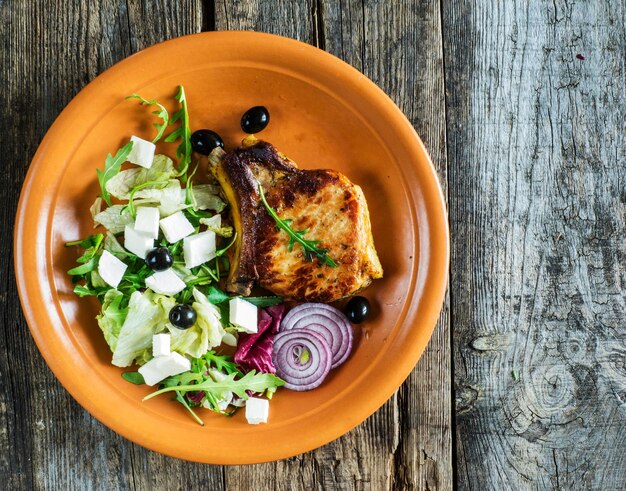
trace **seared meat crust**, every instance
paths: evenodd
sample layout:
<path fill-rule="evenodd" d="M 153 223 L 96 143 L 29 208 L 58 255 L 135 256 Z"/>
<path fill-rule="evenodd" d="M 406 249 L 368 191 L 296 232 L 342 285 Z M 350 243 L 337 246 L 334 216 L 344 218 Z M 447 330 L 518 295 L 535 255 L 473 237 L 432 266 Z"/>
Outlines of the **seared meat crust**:
<path fill-rule="evenodd" d="M 209 168 L 222 186 L 232 209 L 233 220 L 238 236 L 231 258 L 231 269 L 227 284 L 228 290 L 248 296 L 254 283 L 288 299 L 327 302 L 353 294 L 370 284 L 372 279 L 382 277 L 382 269 L 374 248 L 367 204 L 360 188 L 352 183 L 341 173 L 330 170 L 301 170 L 269 143 L 256 140 L 248 140 L 243 146 L 226 154 L 218 148 L 209 157 Z M 338 264 L 336 268 L 321 263 L 316 259 L 308 262 L 299 244 L 288 250 L 289 235 L 279 229 L 260 201 L 257 188 L 259 182 L 269 204 L 284 219 L 292 219 L 291 226 L 296 230 L 308 230 L 304 237 L 309 240 L 320 240 L 318 246 L 328 250 L 328 255 Z"/>

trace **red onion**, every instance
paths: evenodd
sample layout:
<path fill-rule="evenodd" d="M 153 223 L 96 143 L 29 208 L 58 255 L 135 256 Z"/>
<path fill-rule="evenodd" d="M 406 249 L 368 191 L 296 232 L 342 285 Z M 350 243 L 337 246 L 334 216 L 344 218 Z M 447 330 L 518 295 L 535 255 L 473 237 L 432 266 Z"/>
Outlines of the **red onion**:
<path fill-rule="evenodd" d="M 331 369 L 332 354 L 329 345 L 321 335 L 313 331 L 305 329 L 298 329 L 278 333 L 274 338 L 273 359 L 277 375 L 285 381 L 285 387 L 295 391 L 305 391 L 318 387 L 323 381 Z M 306 352 L 306 360 L 302 358 Z"/>
<path fill-rule="evenodd" d="M 335 368 L 343 363 L 349 356 L 352 349 L 353 339 L 353 332 L 352 327 L 346 316 L 339 310 L 329 305 L 318 303 L 306 303 L 294 307 L 283 319 L 281 324 L 280 331 L 286 331 L 296 329 L 309 329 L 321 334 L 328 343 L 331 349 L 332 357 L 332 364 L 331 368 Z"/>

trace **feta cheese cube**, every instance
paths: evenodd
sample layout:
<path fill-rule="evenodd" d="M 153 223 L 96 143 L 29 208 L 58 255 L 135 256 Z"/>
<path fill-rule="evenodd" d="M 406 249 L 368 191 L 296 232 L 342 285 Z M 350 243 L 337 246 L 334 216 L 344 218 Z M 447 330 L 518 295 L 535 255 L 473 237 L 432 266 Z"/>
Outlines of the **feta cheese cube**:
<path fill-rule="evenodd" d="M 153 335 L 153 357 L 161 357 L 170 355 L 170 334 L 164 333 Z"/>
<path fill-rule="evenodd" d="M 166 270 L 157 272 L 146 278 L 145 282 L 147 288 L 150 288 L 154 293 L 173 296 L 183 290 L 186 286 L 183 280 L 170 268 Z"/>
<path fill-rule="evenodd" d="M 102 279 L 113 288 L 117 288 L 127 268 L 127 265 L 108 251 L 104 250 L 98 262 L 98 272 Z"/>
<path fill-rule="evenodd" d="M 183 250 L 186 268 L 190 269 L 200 265 L 216 257 L 216 236 L 214 232 L 210 231 L 206 231 L 201 233 L 188 236 L 184 238 Z"/>
<path fill-rule="evenodd" d="M 132 163 L 149 169 L 152 165 L 156 147 L 154 143 L 142 139 L 133 135 L 129 140 L 134 143 L 128 157 L 128 161 Z"/>
<path fill-rule="evenodd" d="M 194 227 L 184 215 L 182 211 L 180 211 L 160 220 L 160 226 L 168 243 L 174 243 L 193 233 L 194 231 Z"/>
<path fill-rule="evenodd" d="M 124 246 L 125 248 L 139 257 L 145 259 L 146 255 L 154 246 L 154 242 L 153 238 L 141 232 L 136 231 L 133 225 L 129 224 L 125 226 L 124 237 Z"/>
<path fill-rule="evenodd" d="M 249 302 L 241 298 L 236 297 L 229 300 L 229 317 L 230 323 L 241 328 L 248 333 L 258 333 L 258 310 L 256 306 Z"/>
<path fill-rule="evenodd" d="M 245 415 L 247 420 L 249 424 L 253 424 L 266 423 L 268 419 L 269 411 L 269 401 L 265 399 L 249 397 L 246 403 Z"/>
<path fill-rule="evenodd" d="M 135 231 L 140 232 L 154 239 L 158 238 L 160 214 L 159 213 L 159 209 L 155 207 L 145 207 L 144 206 L 136 208 L 136 218 L 134 226 Z"/>
<path fill-rule="evenodd" d="M 187 371 L 191 369 L 191 363 L 188 359 L 176 352 L 172 352 L 168 356 L 158 357 L 152 359 L 138 369 L 138 372 L 141 373 L 146 384 L 152 386 L 166 378 Z"/>

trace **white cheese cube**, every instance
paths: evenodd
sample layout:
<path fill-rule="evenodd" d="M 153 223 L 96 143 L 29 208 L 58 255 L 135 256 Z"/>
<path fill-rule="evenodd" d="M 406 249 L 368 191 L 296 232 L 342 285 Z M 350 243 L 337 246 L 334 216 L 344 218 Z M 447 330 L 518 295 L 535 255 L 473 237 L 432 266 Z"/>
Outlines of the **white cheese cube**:
<path fill-rule="evenodd" d="M 160 214 L 159 213 L 159 209 L 155 207 L 138 207 L 136 210 L 136 218 L 134 227 L 135 231 L 140 232 L 154 239 L 158 238 Z"/>
<path fill-rule="evenodd" d="M 98 272 L 102 279 L 113 288 L 117 288 L 127 268 L 127 265 L 108 251 L 104 250 L 98 262 Z"/>
<path fill-rule="evenodd" d="M 206 231 L 201 233 L 185 237 L 183 247 L 185 264 L 186 268 L 190 269 L 198 266 L 216 257 L 216 236 L 214 232 L 210 231 Z"/>
<path fill-rule="evenodd" d="M 186 358 L 178 353 L 174 352 L 167 356 L 155 358 L 149 361 L 138 369 L 138 372 L 141 373 L 146 384 L 152 386 L 166 378 L 187 371 L 191 369 L 191 362 Z"/>
<path fill-rule="evenodd" d="M 150 288 L 154 293 L 173 296 L 183 290 L 186 286 L 183 280 L 170 268 L 164 271 L 157 272 L 146 278 L 145 282 L 147 288 Z"/>
<path fill-rule="evenodd" d="M 156 147 L 154 143 L 147 141 L 135 136 L 131 136 L 130 141 L 134 143 L 128 157 L 128 161 L 132 163 L 149 169 L 152 165 L 154 158 Z"/>
<path fill-rule="evenodd" d="M 160 226 L 168 243 L 174 243 L 193 233 L 194 231 L 194 227 L 184 215 L 182 211 L 177 212 L 160 220 Z"/>
<path fill-rule="evenodd" d="M 230 299 L 229 304 L 229 317 L 230 323 L 241 328 L 248 333 L 258 333 L 258 310 L 256 306 L 240 297 Z"/>
<path fill-rule="evenodd" d="M 164 333 L 153 335 L 153 357 L 161 357 L 170 355 L 170 334 Z"/>
<path fill-rule="evenodd" d="M 125 248 L 139 257 L 145 259 L 146 255 L 154 246 L 154 242 L 153 238 L 141 232 L 136 231 L 133 225 L 129 224 L 125 226 L 124 237 L 124 246 Z"/>
<path fill-rule="evenodd" d="M 253 424 L 266 423 L 268 419 L 269 411 L 269 401 L 265 399 L 249 397 L 246 403 L 245 415 L 247 420 L 249 424 Z"/>

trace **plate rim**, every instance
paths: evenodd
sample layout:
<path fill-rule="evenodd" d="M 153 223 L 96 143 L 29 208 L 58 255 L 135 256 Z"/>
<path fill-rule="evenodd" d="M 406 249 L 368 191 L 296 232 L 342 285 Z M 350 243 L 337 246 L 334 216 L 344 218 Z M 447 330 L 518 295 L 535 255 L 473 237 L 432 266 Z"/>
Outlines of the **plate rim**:
<path fill-rule="evenodd" d="M 213 31 L 174 38 L 146 48 L 118 62 L 91 81 L 66 105 L 47 131 L 31 161 L 21 191 L 16 214 L 13 242 L 14 251 L 13 260 L 20 301 L 31 335 L 50 369 L 63 386 L 81 406 L 106 426 L 125 438 L 150 449 L 173 457 L 204 463 L 232 465 L 273 461 L 300 454 L 322 446 L 342 436 L 363 422 L 379 409 L 405 381 L 421 357 L 434 331 L 445 297 L 448 279 L 450 247 L 448 219 L 444 195 L 435 169 L 427 150 L 414 128 L 394 102 L 373 82 L 353 67 L 333 55 L 308 44 L 288 38 L 271 34 L 246 31 Z M 404 361 L 393 373 L 393 383 L 387 384 L 386 390 L 355 417 L 347 418 L 338 430 L 325 432 L 318 438 L 305 445 L 299 445 L 296 451 L 269 452 L 265 449 L 267 455 L 250 458 L 222 458 L 216 454 L 202 455 L 172 446 L 164 448 L 147 439 L 137 435 L 129 436 L 127 426 L 111 419 L 106 412 L 94 407 L 84 389 L 75 384 L 45 343 L 46 337 L 37 326 L 41 321 L 31 305 L 34 299 L 29 296 L 30 289 L 25 275 L 20 274 L 27 259 L 24 255 L 23 233 L 28 213 L 29 190 L 42 163 L 42 156 L 58 128 L 69 118 L 82 94 L 88 93 L 141 56 L 162 49 L 163 45 L 171 46 L 187 42 L 191 39 L 204 39 L 208 42 L 220 42 L 220 37 L 223 41 L 254 42 L 254 38 L 281 45 L 281 49 L 295 49 L 306 51 L 308 56 L 315 57 L 323 65 L 331 64 L 334 70 L 365 86 L 363 90 L 369 92 L 368 99 L 381 104 L 400 129 L 405 140 L 411 140 L 428 164 L 427 169 L 421 169 L 429 181 L 430 205 L 421 211 L 431 217 L 421 219 L 421 225 L 437 225 L 437 233 L 444 250 L 437 252 L 436 271 L 432 272 L 433 264 L 420 264 L 423 255 L 421 236 L 428 237 L 427 243 L 431 242 L 430 235 L 418 234 L 419 253 L 418 268 L 426 267 L 437 280 L 436 284 L 428 285 L 433 291 L 428 292 L 433 302 L 427 310 L 427 321 L 419 321 L 423 328 L 420 338 L 427 341 L 413 340 L 410 351 L 411 362 Z M 412 306 L 408 304 L 411 299 L 407 297 L 405 323 Z M 46 244 L 38 243 L 34 247 L 40 249 Z M 415 216 L 420 216 L 420 210 L 414 209 Z M 437 219 L 438 223 L 430 222 L 433 217 Z"/>

